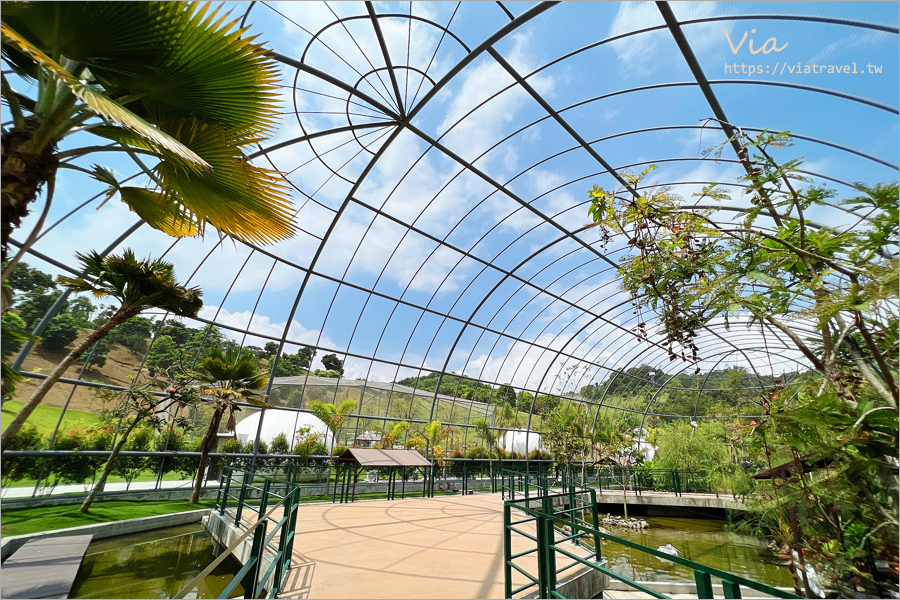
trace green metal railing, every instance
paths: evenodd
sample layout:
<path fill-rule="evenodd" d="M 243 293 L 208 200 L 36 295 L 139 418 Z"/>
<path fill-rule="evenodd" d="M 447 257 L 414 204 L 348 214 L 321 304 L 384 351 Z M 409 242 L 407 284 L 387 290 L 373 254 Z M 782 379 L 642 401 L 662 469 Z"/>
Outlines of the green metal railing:
<path fill-rule="evenodd" d="M 247 531 L 223 554 L 227 554 L 252 532 L 252 539 L 250 557 L 221 593 L 218 598 L 229 598 L 240 583 L 244 591 L 244 598 L 261 598 L 264 591 L 268 591 L 267 598 L 277 598 L 291 564 L 291 559 L 296 532 L 296 524 L 300 498 L 300 486 L 291 482 L 272 478 L 255 476 L 253 472 L 223 467 L 222 478 L 216 501 L 216 510 L 231 521 L 233 509 L 233 525 Z M 263 573 L 263 557 L 267 550 L 270 565 Z M 278 507 L 284 507 L 280 517 L 273 516 Z M 247 519 L 248 514 L 255 515 Z"/>
<path fill-rule="evenodd" d="M 550 493 L 555 482 L 532 475 L 519 479 L 530 484 L 525 489 L 528 495 L 515 499 L 517 479 L 511 478 L 510 498 L 504 502 L 504 570 L 506 598 L 513 598 L 517 594 L 536 590 L 538 598 L 566 598 L 557 588 L 561 573 L 581 564 L 656 598 L 670 597 L 603 566 L 601 562 L 601 547 L 603 542 L 618 544 L 694 570 L 698 598 L 713 598 L 712 576 L 721 580 L 725 598 L 741 598 L 741 588 L 745 587 L 780 598 L 803 598 L 774 587 L 679 557 L 670 555 L 602 532 L 598 528 L 596 490 L 571 484 L 558 493 Z M 512 554 L 513 534 L 530 541 L 528 549 Z M 531 572 L 516 560 L 536 553 L 537 573 Z M 524 576 L 527 582 L 513 589 L 513 570 Z M 565 542 L 588 548 L 589 552 L 574 553 L 571 547 L 563 546 Z M 524 530 L 526 524 L 533 524 L 534 532 Z"/>

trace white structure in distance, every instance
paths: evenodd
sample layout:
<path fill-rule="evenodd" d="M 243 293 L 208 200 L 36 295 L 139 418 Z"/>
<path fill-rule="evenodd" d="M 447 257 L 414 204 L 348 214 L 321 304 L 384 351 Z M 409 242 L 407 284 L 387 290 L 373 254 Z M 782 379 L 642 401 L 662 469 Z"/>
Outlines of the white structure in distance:
<path fill-rule="evenodd" d="M 260 433 L 260 440 L 270 445 L 274 438 L 283 433 L 292 449 L 297 440 L 297 430 L 305 427 L 310 429 L 310 433 L 322 435 L 321 439 L 330 453 L 334 447 L 334 440 L 332 432 L 323 421 L 311 413 L 299 412 L 277 409 L 267 409 L 263 411 L 258 411 L 248 416 L 237 424 L 235 431 L 238 439 L 243 443 L 256 439 L 259 424 L 260 416 L 265 415 Z"/>
<path fill-rule="evenodd" d="M 517 429 L 513 429 L 505 432 L 498 441 L 498 446 L 507 452 L 514 452 L 525 455 L 537 449 L 543 450 L 543 444 L 541 436 L 538 432 L 531 430 Z"/>

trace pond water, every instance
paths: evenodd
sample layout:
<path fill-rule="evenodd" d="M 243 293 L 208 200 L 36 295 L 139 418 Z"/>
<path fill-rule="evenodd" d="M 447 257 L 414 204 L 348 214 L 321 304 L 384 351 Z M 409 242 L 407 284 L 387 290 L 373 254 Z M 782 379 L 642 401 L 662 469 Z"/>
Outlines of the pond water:
<path fill-rule="evenodd" d="M 223 548 L 206 532 L 200 523 L 195 523 L 95 541 L 90 544 L 69 598 L 171 598 L 213 561 Z M 187 598 L 216 598 L 240 568 L 240 564 L 229 556 Z M 243 589 L 239 584 L 233 595 L 243 596 Z"/>
<path fill-rule="evenodd" d="M 655 549 L 670 543 L 678 550 L 680 557 L 769 585 L 793 587 L 792 577 L 787 567 L 779 565 L 766 547 L 769 540 L 727 532 L 723 521 L 703 519 L 645 517 L 651 528 L 644 530 L 629 530 L 612 527 L 607 529 L 611 535 Z M 693 570 L 623 546 L 606 542 L 602 548 L 602 555 L 608 560 L 612 570 L 636 581 L 694 582 Z"/>

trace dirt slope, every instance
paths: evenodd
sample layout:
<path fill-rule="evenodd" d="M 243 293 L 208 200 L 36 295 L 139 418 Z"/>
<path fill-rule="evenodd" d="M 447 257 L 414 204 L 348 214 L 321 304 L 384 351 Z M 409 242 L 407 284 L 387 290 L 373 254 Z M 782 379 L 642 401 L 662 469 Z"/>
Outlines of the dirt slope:
<path fill-rule="evenodd" d="M 69 368 L 64 376 L 73 379 L 80 378 L 84 380 L 119 385 L 129 385 L 131 381 L 130 377 L 135 376 L 142 357 L 122 346 L 115 345 L 108 354 L 106 364 L 101 368 L 94 366 L 82 373 L 83 365 L 76 363 Z M 75 391 L 69 405 L 70 409 L 98 412 L 104 407 L 97 395 L 95 388 L 58 383 L 50 391 L 41 403 L 45 405 L 63 407 L 75 387 Z M 41 373 L 50 373 L 65 356 L 67 352 L 55 353 L 45 351 L 36 345 L 24 362 L 22 370 Z M 15 400 L 27 401 L 42 379 L 27 378 L 18 385 Z M 88 329 L 81 329 L 78 340 L 69 345 L 69 350 L 90 333 Z"/>

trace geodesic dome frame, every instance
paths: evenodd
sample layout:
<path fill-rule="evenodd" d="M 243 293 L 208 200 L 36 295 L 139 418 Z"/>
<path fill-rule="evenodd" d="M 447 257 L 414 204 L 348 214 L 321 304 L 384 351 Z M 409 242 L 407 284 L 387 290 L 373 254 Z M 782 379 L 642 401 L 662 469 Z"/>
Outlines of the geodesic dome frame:
<path fill-rule="evenodd" d="M 533 396 L 516 417 L 523 429 L 542 429 L 534 405 L 545 395 L 585 404 L 593 427 L 602 418 L 635 415 L 630 425 L 643 428 L 647 418 L 704 418 L 701 393 L 715 388 L 701 376 L 699 386 L 678 384 L 678 374 L 739 366 L 747 370 L 746 387 L 761 388 L 806 369 L 806 362 L 784 334 L 767 325 L 749 328 L 713 322 L 697 341 L 704 356 L 672 365 L 660 339 L 641 339 L 633 329 L 641 316 L 618 286 L 616 267 L 627 246 L 619 239 L 602 248 L 586 219 L 589 186 L 630 187 L 619 172 L 660 164 L 659 184 L 675 186 L 686 199 L 700 186 L 717 181 L 734 190 L 735 200 L 720 207 L 721 214 L 738 214 L 747 207 L 737 178 L 744 171 L 731 138 L 735 132 L 790 131 L 797 145 L 788 156 L 805 155 L 812 164 L 803 171 L 814 181 L 836 186 L 839 196 L 853 192 L 853 181 L 893 181 L 897 174 L 897 56 L 897 23 L 879 8 L 798 4 L 806 14 L 756 14 L 756 6 L 688 3 L 358 3 L 279 5 L 263 2 L 239 7 L 244 22 L 268 41 L 281 65 L 285 115 L 278 136 L 250 157 L 282 171 L 293 189 L 299 232 L 296 239 L 266 248 L 214 239 L 173 241 L 114 211 L 109 229 L 86 238 L 72 235 L 98 221 L 86 211 L 102 197 L 71 198 L 55 211 L 30 256 L 52 271 L 75 273 L 74 252 L 135 246 L 174 261 L 183 281 L 205 288 L 207 305 L 197 324 L 214 324 L 241 344 L 278 343 L 278 356 L 306 345 L 344 360 L 344 379 L 270 377 L 267 392 L 277 406 L 305 411 L 310 400 L 359 399 L 352 431 L 360 434 L 372 423 L 441 421 L 462 429 L 464 447 L 477 417 L 501 427 L 496 408 L 440 387 L 458 376 L 495 388 L 506 383 Z M 848 78 L 789 79 L 773 72 L 744 78 L 726 70 L 741 32 L 764 25 L 774 38 L 800 46 L 800 63 L 843 43 L 880 62 L 882 73 Z M 691 411 L 678 414 L 658 413 L 659 398 L 672 389 L 697 395 Z M 816 215 L 817 226 L 854 228 L 866 219 L 835 206 Z M 584 388 L 615 381 L 616 394 L 585 398 Z M 436 390 L 420 390 L 414 378 L 437 373 Z M 777 70 L 781 51 L 752 59 Z M 84 381 L 85 372 L 64 382 L 76 386 L 124 386 Z M 724 143 L 722 157 L 700 155 L 699 149 Z M 15 363 L 30 374 L 28 345 Z M 872 82 L 862 95 L 853 86 L 863 79 Z"/>

